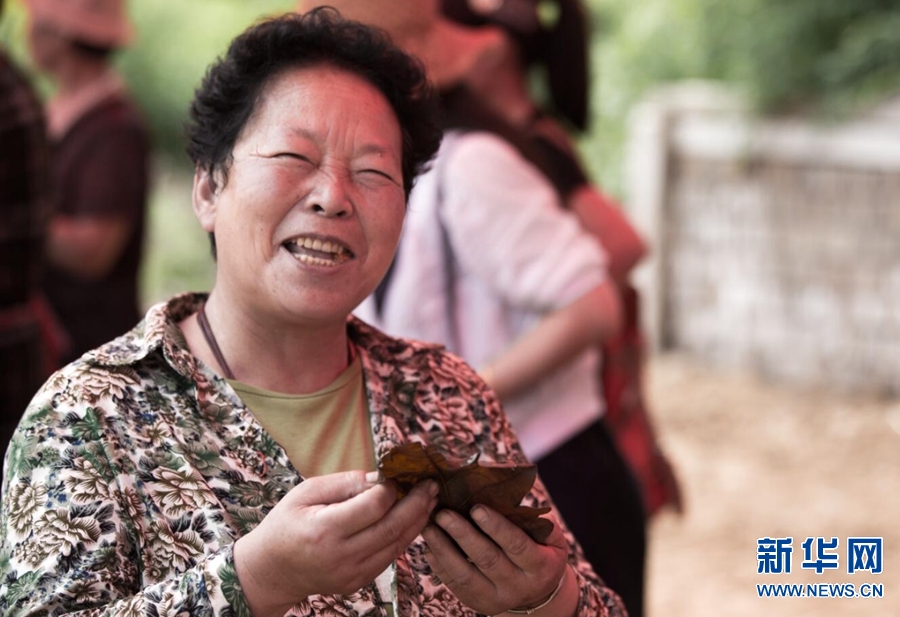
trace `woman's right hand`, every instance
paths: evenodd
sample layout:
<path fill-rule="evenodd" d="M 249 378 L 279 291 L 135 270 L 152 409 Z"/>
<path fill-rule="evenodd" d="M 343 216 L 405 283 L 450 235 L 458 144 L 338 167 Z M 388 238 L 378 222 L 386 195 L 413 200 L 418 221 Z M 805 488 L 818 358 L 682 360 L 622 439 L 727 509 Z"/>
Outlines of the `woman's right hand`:
<path fill-rule="evenodd" d="M 281 617 L 294 605 L 311 595 L 352 593 L 373 581 L 423 530 L 437 501 L 438 485 L 432 481 L 420 483 L 403 499 L 396 501 L 397 490 L 392 482 L 375 483 L 361 470 L 310 478 L 291 490 L 253 531 L 236 542 L 234 548 L 235 567 L 245 597 L 254 617 Z"/>

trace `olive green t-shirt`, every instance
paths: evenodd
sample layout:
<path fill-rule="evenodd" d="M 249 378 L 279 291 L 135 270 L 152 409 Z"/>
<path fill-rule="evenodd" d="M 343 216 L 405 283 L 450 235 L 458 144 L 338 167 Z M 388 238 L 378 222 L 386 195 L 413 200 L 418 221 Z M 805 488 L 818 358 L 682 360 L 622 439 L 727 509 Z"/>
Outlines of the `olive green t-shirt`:
<path fill-rule="evenodd" d="M 336 472 L 360 469 L 371 471 L 375 469 L 374 446 L 363 382 L 361 361 L 357 357 L 332 383 L 313 393 L 298 395 L 284 394 L 266 390 L 235 381 L 228 381 L 267 432 L 282 446 L 291 462 L 301 475 L 307 478 Z"/>

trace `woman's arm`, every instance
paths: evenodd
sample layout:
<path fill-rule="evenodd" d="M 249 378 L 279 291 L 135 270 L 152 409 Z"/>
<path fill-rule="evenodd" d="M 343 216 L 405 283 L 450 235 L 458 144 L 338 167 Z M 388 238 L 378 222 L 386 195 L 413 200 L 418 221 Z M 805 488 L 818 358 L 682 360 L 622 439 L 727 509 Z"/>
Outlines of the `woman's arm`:
<path fill-rule="evenodd" d="M 109 427 L 100 409 L 113 403 L 107 396 L 91 402 L 72 400 L 71 375 L 56 374 L 57 383 L 66 385 L 57 389 L 48 384 L 32 402 L 12 440 L 6 462 L 3 482 L 2 523 L 0 527 L 0 613 L 11 615 L 54 614 L 122 616 L 177 613 L 193 617 L 222 613 L 236 593 L 222 574 L 232 567 L 230 545 L 218 552 L 198 559 L 195 565 L 168 579 L 154 583 L 150 566 L 142 560 L 140 537 L 146 531 L 131 514 L 145 508 L 132 487 L 118 481 L 121 471 L 103 441 Z"/>
<path fill-rule="evenodd" d="M 647 246 L 616 203 L 591 184 L 585 184 L 571 192 L 567 198 L 567 205 L 578 217 L 584 229 L 595 236 L 610 256 L 609 273 L 618 284 L 625 282 L 630 272 L 647 253 Z"/>
<path fill-rule="evenodd" d="M 48 261 L 56 267 L 86 280 L 97 280 L 107 275 L 115 265 L 122 253 L 135 227 L 135 222 L 124 217 L 76 217 L 57 215 L 52 218 L 49 229 L 47 247 Z"/>
<path fill-rule="evenodd" d="M 618 203 L 589 181 L 569 135 L 557 121 L 544 115 L 531 127 L 535 142 L 543 149 L 548 161 L 552 162 L 557 190 L 565 195 L 566 208 L 577 215 L 583 227 L 599 241 L 609 255 L 609 272 L 618 285 L 623 283 L 631 270 L 647 253 L 648 247 L 625 215 Z"/>
<path fill-rule="evenodd" d="M 444 167 L 437 166 L 445 197 L 439 211 L 451 242 L 459 271 L 480 281 L 512 308 L 541 315 L 539 322 L 491 359 L 471 358 L 475 362 L 489 361 L 489 366 L 481 367 L 483 377 L 506 399 L 534 385 L 589 348 L 616 332 L 620 324 L 620 301 L 607 271 L 608 259 L 599 243 L 581 226 L 577 218 L 563 208 L 554 191 L 541 173 L 523 159 L 510 145 L 489 134 L 469 134 L 455 141 Z M 467 315 L 467 319 L 477 320 L 479 315 Z"/>
<path fill-rule="evenodd" d="M 621 324 L 621 307 L 618 294 L 611 282 L 607 281 L 596 287 L 574 302 L 544 316 L 536 327 L 517 339 L 504 353 L 478 372 L 482 377 L 498 394 L 501 400 L 506 400 L 526 390 L 570 361 L 590 346 L 597 345 L 618 331 Z"/>

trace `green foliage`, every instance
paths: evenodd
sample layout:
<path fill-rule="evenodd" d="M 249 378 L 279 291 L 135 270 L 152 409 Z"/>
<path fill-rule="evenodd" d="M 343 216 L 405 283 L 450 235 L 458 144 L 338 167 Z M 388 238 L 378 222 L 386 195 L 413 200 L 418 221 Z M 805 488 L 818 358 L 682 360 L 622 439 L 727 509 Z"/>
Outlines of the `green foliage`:
<path fill-rule="evenodd" d="M 737 51 L 748 58 L 747 74 L 735 76 L 746 81 L 756 95 L 756 104 L 766 112 L 813 108 L 841 114 L 849 111 L 858 104 L 868 102 L 873 95 L 883 95 L 900 86 L 900 2 L 894 0 L 754 0 L 754 10 L 744 25 Z"/>
<path fill-rule="evenodd" d="M 29 68 L 29 61 L 25 38 L 26 14 L 23 6 L 10 0 L 0 0 L 2 4 L 2 13 L 0 13 L 0 46 L 12 59 L 18 65 L 25 68 Z M 49 82 L 37 84 L 42 91 L 49 91 Z M 29 76 L 37 81 L 36 77 L 33 73 Z"/>
<path fill-rule="evenodd" d="M 191 177 L 185 166 L 172 166 L 161 160 L 156 168 L 154 188 L 150 201 L 147 231 L 147 246 L 141 271 L 141 286 L 143 305 L 148 306 L 183 291 L 202 291 L 211 289 L 215 274 L 215 265 L 210 253 L 210 247 L 207 235 L 201 228 L 194 215 L 191 206 Z"/>
<path fill-rule="evenodd" d="M 805 112 L 821 117 L 841 118 L 900 89 L 900 0 L 616 0 L 585 0 L 593 16 L 594 35 L 593 44 L 592 130 L 582 143 L 583 152 L 603 185 L 617 193 L 620 186 L 622 148 L 628 111 L 654 84 L 686 78 L 721 79 L 743 90 L 760 113 Z"/>
<path fill-rule="evenodd" d="M 261 16 L 289 11 L 295 6 L 295 2 L 282 0 L 255 0 L 251 3 L 232 0 L 154 0 L 130 2 L 130 11 L 139 33 L 136 45 L 122 54 L 121 68 L 152 126 L 158 147 L 168 154 L 181 158 L 184 149 L 183 128 L 189 102 L 208 65 L 225 51 L 231 39 Z"/>
<path fill-rule="evenodd" d="M 646 84 L 674 78 L 693 77 L 723 79 L 739 84 L 753 95 L 761 111 L 774 112 L 799 105 L 830 106 L 833 97 L 841 97 L 865 85 L 882 87 L 882 94 L 900 86 L 900 0 L 693 0 L 633 0 L 628 3 L 611 0 L 588 0 L 602 27 L 596 31 L 594 54 L 601 65 L 622 60 L 633 87 L 640 91 Z"/>
<path fill-rule="evenodd" d="M 624 143 L 626 138 L 628 111 L 654 85 L 683 78 L 720 73 L 721 69 L 711 65 L 702 51 L 719 42 L 711 40 L 714 33 L 705 31 L 702 0 L 585 0 L 592 14 L 592 52 L 591 131 L 581 142 L 581 150 L 596 179 L 608 192 L 621 193 L 621 169 Z"/>

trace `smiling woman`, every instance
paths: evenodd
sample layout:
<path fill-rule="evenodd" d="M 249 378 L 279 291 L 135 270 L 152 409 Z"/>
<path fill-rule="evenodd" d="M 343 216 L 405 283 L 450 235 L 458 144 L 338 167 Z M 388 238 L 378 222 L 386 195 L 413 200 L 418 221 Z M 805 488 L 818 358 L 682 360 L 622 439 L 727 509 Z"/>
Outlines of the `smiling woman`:
<path fill-rule="evenodd" d="M 210 294 L 187 294 L 153 307 L 131 332 L 91 352 L 53 376 L 30 404 L 13 440 L 5 471 L 0 554 L 0 613 L 57 614 L 90 610 L 108 615 L 165 614 L 249 617 L 420 614 L 475 616 L 522 609 L 540 615 L 620 616 L 621 604 L 589 568 L 566 528 L 552 516 L 553 531 L 540 545 L 500 514 L 480 506 L 471 512 L 475 525 L 452 511 L 434 512 L 438 487 L 433 481 L 420 482 L 401 499 L 393 482 L 379 481 L 375 463 L 400 443 L 420 442 L 455 458 L 514 465 L 527 463 L 495 396 L 472 369 L 437 346 L 390 338 L 348 315 L 375 288 L 393 258 L 413 180 L 440 144 L 433 95 L 418 64 L 391 45 L 385 35 L 322 10 L 265 21 L 247 30 L 210 69 L 193 102 L 189 151 L 195 164 L 193 207 L 201 226 L 214 238 L 217 260 L 215 285 Z M 524 500 L 531 508 L 552 506 L 539 479 Z"/>
<path fill-rule="evenodd" d="M 264 87 L 253 114 L 240 132 L 230 156 L 227 177 L 221 169 L 198 166 L 194 189 L 194 207 L 203 228 L 215 236 L 218 261 L 216 283 L 207 304 L 210 321 L 223 332 L 222 349 L 241 379 L 278 392 L 301 393 L 327 386 L 346 366 L 345 322 L 348 314 L 374 289 L 388 267 L 397 244 L 405 210 L 401 128 L 390 103 L 368 80 L 346 70 L 322 64 L 282 70 Z M 320 347 L 317 357 L 293 353 L 303 346 L 311 326 L 320 343 L 325 336 L 335 343 Z M 208 348 L 190 318 L 182 327 L 202 360 Z M 252 314 L 251 324 L 241 323 Z"/>

